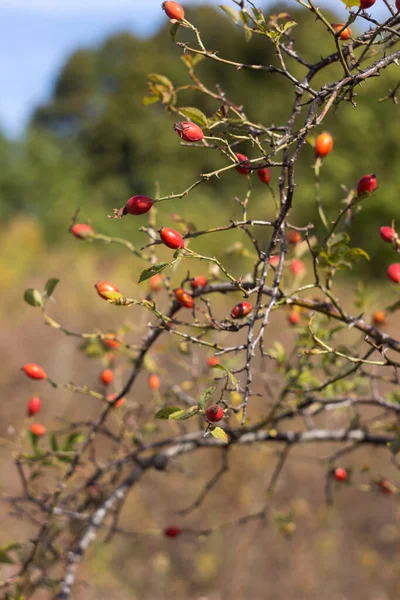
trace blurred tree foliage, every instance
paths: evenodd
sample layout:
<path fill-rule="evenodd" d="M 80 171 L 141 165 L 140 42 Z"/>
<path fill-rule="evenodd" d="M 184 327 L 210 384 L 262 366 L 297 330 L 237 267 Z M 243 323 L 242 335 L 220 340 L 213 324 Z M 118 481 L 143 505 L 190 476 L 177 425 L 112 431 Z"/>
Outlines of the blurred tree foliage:
<path fill-rule="evenodd" d="M 8 221 L 19 213 L 35 215 L 42 222 L 47 242 L 59 242 L 66 234 L 72 213 L 79 205 L 83 217 L 92 216 L 94 227 L 105 233 L 115 233 L 115 223 L 104 218 L 112 208 L 122 206 L 128 197 L 141 192 L 153 197 L 159 189 L 162 195 L 185 190 L 197 176 L 223 165 L 224 157 L 211 151 L 182 147 L 171 127 L 177 116 L 169 114 L 157 103 L 147 107 L 143 104 L 149 72 L 165 74 L 176 86 L 188 84 L 187 69 L 176 57 L 181 51 L 171 43 L 168 23 L 150 39 L 136 39 L 129 31 L 113 35 L 98 48 L 77 50 L 67 60 L 57 78 L 50 102 L 36 109 L 23 141 L 13 143 L 0 136 L 0 216 Z M 353 223 L 354 242 L 364 247 L 372 258 L 385 260 L 386 246 L 380 243 L 377 228 L 400 215 L 395 161 L 400 147 L 399 109 L 392 101 L 378 102 L 397 84 L 393 70 L 357 89 L 357 111 L 350 103 L 330 112 L 323 126 L 335 137 L 335 150 L 323 166 L 321 189 L 324 206 L 337 208 L 345 194 L 340 186 L 354 187 L 359 177 L 370 172 L 376 172 L 380 188 Z M 212 90 L 218 84 L 232 102 L 244 105 L 250 118 L 261 122 L 279 124 L 286 121 L 292 102 L 289 86 L 279 75 L 225 67 L 205 59 L 198 67 L 198 74 Z M 184 201 L 160 204 L 160 216 L 166 224 L 172 224 L 169 215 L 173 210 L 201 227 L 211 220 L 216 226 L 240 215 L 235 197 L 244 197 L 248 179 L 232 171 L 198 188 Z M 223 12 L 209 7 L 187 10 L 187 17 L 200 29 L 207 48 L 218 50 L 220 56 L 247 63 L 276 64 L 273 47 L 264 37 L 255 36 L 248 44 Z M 320 24 L 313 24 L 310 40 L 310 14 L 290 8 L 291 18 L 298 23 L 294 33 L 296 51 L 308 61 L 314 61 L 336 50 L 333 41 Z M 313 180 L 313 149 L 305 148 L 297 176 L 298 189 L 291 221 L 301 226 L 315 220 Z M 254 193 L 249 216 L 272 217 L 274 204 L 268 190 L 254 178 Z M 181 96 L 179 106 L 195 105 L 211 116 L 220 107 L 216 101 L 187 89 Z M 141 240 L 137 223 L 127 218 L 118 227 L 118 234 Z M 288 58 L 287 65 L 301 78 L 302 66 Z M 378 276 L 382 270 L 378 260 L 365 270 Z M 256 157 L 255 149 L 241 145 L 237 150 Z M 217 244 L 229 244 L 229 234 L 218 237 Z M 178 39 L 190 39 L 191 31 L 178 32 Z M 336 64 L 324 77 L 338 75 Z M 281 5 L 271 9 L 271 13 L 285 10 Z M 195 247 L 202 252 L 203 241 Z"/>

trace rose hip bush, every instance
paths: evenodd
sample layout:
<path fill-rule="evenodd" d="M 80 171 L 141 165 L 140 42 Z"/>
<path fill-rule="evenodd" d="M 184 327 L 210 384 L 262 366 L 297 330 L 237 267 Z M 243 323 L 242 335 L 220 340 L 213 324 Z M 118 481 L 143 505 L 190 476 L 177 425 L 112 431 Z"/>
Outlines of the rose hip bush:
<path fill-rule="evenodd" d="M 220 7 L 251 43 L 252 36 L 260 36 L 275 49 L 275 64 L 241 64 L 204 45 L 201 31 L 185 18 L 184 9 L 177 2 L 164 2 L 163 9 L 170 20 L 172 41 L 181 49 L 189 87 L 213 100 L 215 112 L 206 115 L 195 106 L 184 106 L 184 91 L 162 74 L 151 74 L 145 104 L 160 104 L 171 116 L 170 135 L 195 157 L 207 151 L 224 157 L 224 166 L 199 176 L 188 188 L 169 195 L 161 182 L 159 195 L 134 195 L 114 211 L 115 237 L 111 240 L 74 216 L 69 230 L 79 244 L 116 241 L 133 254 L 135 265 L 142 264 L 139 280 L 143 293 L 130 298 L 128 281 L 93 281 L 88 289 L 94 302 L 107 301 L 110 311 L 128 311 L 133 306 L 146 313 L 148 322 L 138 346 L 124 340 L 125 330 L 74 334 L 51 316 L 51 297 L 57 297 L 57 279 L 48 280 L 43 291 L 26 289 L 25 301 L 41 310 L 44 322 L 63 334 L 81 337 L 83 354 L 99 359 L 100 393 L 88 386 L 54 381 L 46 367 L 32 362 L 20 367 L 29 378 L 53 387 L 99 400 L 97 418 L 60 431 L 40 422 L 40 397 L 32 397 L 25 410 L 36 422 L 26 424 L 28 442 L 15 458 L 27 511 L 36 511 L 37 535 L 24 546 L 12 544 L 2 549 L 3 562 L 17 563 L 14 573 L 0 583 L 9 598 L 31 598 L 39 587 L 49 587 L 57 598 L 65 600 L 73 595 L 78 569 L 91 542 L 104 531 L 118 536 L 118 516 L 131 490 L 151 471 L 167 471 L 183 454 L 194 453 L 193 470 L 203 449 L 214 448 L 223 455 L 223 464 L 192 506 L 201 507 L 202 501 L 229 468 L 226 450 L 233 446 L 270 444 L 279 450 L 266 504 L 259 513 L 240 515 L 229 526 L 244 526 L 248 520 L 272 517 L 285 536 L 295 533 L 294 514 L 282 515 L 271 497 L 285 464 L 299 444 L 337 442 L 339 452 L 324 460 L 326 500 L 329 504 L 342 487 L 356 485 L 359 474 L 351 469 L 351 453 L 365 445 L 387 447 L 387 461 L 394 460 L 400 448 L 397 423 L 400 410 L 397 370 L 399 366 L 400 341 L 390 335 L 390 316 L 400 308 L 399 301 L 371 313 L 365 312 L 366 299 L 361 293 L 353 300 L 360 310 L 354 314 L 347 311 L 348 297 L 342 298 L 343 275 L 352 269 L 356 277 L 358 262 L 369 260 L 367 235 L 365 248 L 353 247 L 348 228 L 361 209 L 367 211 L 383 186 L 379 202 L 384 202 L 384 184 L 373 171 L 373 152 L 363 172 L 342 183 L 346 194 L 332 189 L 338 200 L 336 213 L 327 212 L 321 190 L 324 164 L 335 151 L 335 131 L 324 131 L 324 118 L 342 103 L 352 103 L 357 111 L 357 89 L 386 69 L 396 69 L 399 58 L 400 18 L 396 8 L 387 2 L 387 19 L 380 23 L 374 18 L 373 1 L 353 2 L 346 22 L 332 24 L 311 0 L 297 1 L 325 26 L 335 51 L 313 64 L 296 52 L 295 26 L 288 13 L 266 16 L 251 1 L 236 1 Z M 245 107 L 234 104 L 218 84 L 208 88 L 195 72 L 201 61 L 217 61 L 234 79 L 236 70 L 249 69 L 290 82 L 286 122 L 270 124 L 248 118 Z M 177 221 L 174 210 L 182 203 L 196 202 L 196 189 L 214 179 L 237 178 L 248 183 L 245 195 L 237 198 L 242 217 L 221 224 L 217 211 L 209 216 L 210 228 L 198 231 L 195 225 Z M 183 358 L 195 352 L 203 362 L 203 374 L 193 374 L 194 383 L 189 394 L 183 380 L 168 384 L 151 359 L 160 339 L 167 337 L 181 347 Z M 304 168 L 303 156 L 308 156 L 310 201 L 316 205 L 314 223 L 292 222 L 291 210 L 296 201 L 296 169 Z M 141 421 L 137 406 L 130 407 L 130 397 L 141 374 L 147 372 L 148 394 L 144 401 L 159 425 L 156 438 L 148 428 L 139 433 L 132 423 Z M 399 246 L 395 223 L 377 223 L 376 230 L 368 233 L 393 246 L 393 263 L 385 266 L 387 287 L 400 284 Z M 242 257 L 237 265 L 213 254 L 212 240 L 223 231 L 233 231 L 238 241 L 224 254 Z M 281 315 L 295 342 L 291 352 L 269 334 L 269 324 Z M 143 233 L 143 247 L 139 249 L 118 236 L 119 219 L 123 217 Z M 397 493 L 396 484 L 371 473 L 367 489 L 379 489 L 386 495 Z M 159 535 L 180 539 L 197 533 L 176 523 L 166 523 Z M 258 194 L 267 192 L 271 219 L 255 214 L 251 200 Z M 275 373 L 281 385 L 262 395 L 254 391 L 266 372 Z M 108 461 L 97 462 L 96 450 L 105 435 L 113 448 Z M 126 363 L 129 373 L 118 390 L 114 390 L 116 365 Z M 53 486 L 42 488 L 36 484 L 56 465 L 59 471 Z M 196 252 L 196 239 L 207 236 L 211 251 L 206 255 Z M 157 207 L 161 202 L 170 204 L 171 216 L 159 222 Z M 338 428 L 329 417 L 338 408 L 347 424 Z M 173 288 L 171 281 L 178 267 L 188 274 Z M 305 75 L 298 80 L 290 70 L 293 63 L 302 65 Z M 109 424 L 113 411 L 120 411 L 121 428 Z M 390 90 L 385 101 L 397 101 L 396 90 Z M 316 85 L 317 74 L 326 73 L 323 86 Z M 367 408 L 376 408 L 378 416 L 372 420 Z M 251 251 L 243 251 L 243 238 L 250 242 Z M 332 78 L 331 64 L 337 65 L 338 78 Z M 357 17 L 359 34 L 352 26 Z"/>

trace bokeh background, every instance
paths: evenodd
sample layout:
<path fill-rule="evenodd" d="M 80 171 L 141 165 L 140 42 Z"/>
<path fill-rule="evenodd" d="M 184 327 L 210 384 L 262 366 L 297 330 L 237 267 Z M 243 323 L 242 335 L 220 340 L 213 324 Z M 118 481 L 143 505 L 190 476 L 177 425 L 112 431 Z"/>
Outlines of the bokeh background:
<path fill-rule="evenodd" d="M 26 400 L 39 391 L 44 403 L 43 422 L 59 427 L 62 419 L 94 416 L 99 406 L 85 404 L 72 394 L 56 394 L 24 380 L 18 368 L 27 361 L 43 364 L 55 380 L 96 385 L 100 365 L 78 354 L 78 342 L 42 325 L 39 314 L 21 300 L 26 287 L 41 287 L 50 276 L 61 279 L 52 313 L 72 331 L 112 330 L 127 321 L 133 343 L 147 324 L 147 316 L 134 309 L 128 316 L 104 303 L 96 296 L 92 285 L 99 279 L 111 280 L 130 296 L 144 294 L 136 284 L 144 263 L 119 247 L 82 243 L 68 234 L 72 214 L 79 206 L 83 220 L 90 217 L 97 232 L 124 237 L 141 246 L 147 239 L 139 229 L 147 219 L 111 221 L 106 216 L 136 193 L 165 195 L 184 190 L 200 174 L 223 165 L 223 159 L 212 152 L 183 148 L 171 128 L 175 118 L 157 105 L 143 106 L 148 73 L 163 73 L 179 86 L 188 82 L 179 49 L 172 45 L 159 1 L 69 2 L 60 5 L 46 0 L 4 0 L 0 5 L 0 219 L 0 316 L 2 359 L 0 374 L 3 401 L 0 420 L 3 494 L 20 493 L 11 456 L 22 427 Z M 168 541 L 159 532 L 170 521 L 200 530 L 260 509 L 265 501 L 265 489 L 275 461 L 274 448 L 232 452 L 232 469 L 200 509 L 182 519 L 175 512 L 190 503 L 220 462 L 214 452 L 185 458 L 167 474 L 148 477 L 143 487 L 133 493 L 123 513 L 123 524 L 139 536 L 110 544 L 98 543 L 84 567 L 76 599 L 199 600 L 269 600 L 279 596 L 286 600 L 394 600 L 400 597 L 399 568 L 400 512 L 396 496 L 384 497 L 377 492 L 365 493 L 357 487 L 340 490 L 333 510 L 324 507 L 324 470 L 318 459 L 334 448 L 301 448 L 285 470 L 271 505 L 272 511 L 296 511 L 297 530 L 290 539 L 280 533 L 272 517 L 264 527 L 260 523 L 224 530 L 204 539 L 194 534 Z M 330 216 L 336 213 L 344 196 L 342 185 L 352 188 L 362 175 L 375 171 L 380 187 L 351 225 L 352 241 L 366 250 L 372 260 L 358 263 L 342 283 L 346 290 L 363 284 L 369 289 L 367 312 L 396 299 L 397 292 L 386 281 L 385 272 L 394 255 L 379 238 L 378 227 L 399 218 L 397 170 L 400 142 L 398 107 L 390 101 L 378 102 L 398 83 L 395 68 L 357 90 L 357 109 L 347 102 L 329 114 L 324 126 L 335 137 L 335 149 L 322 168 L 321 196 Z M 245 105 L 249 118 L 266 123 L 284 124 L 291 108 L 291 90 L 285 82 L 272 75 L 234 70 L 204 61 L 197 71 L 210 87 L 218 83 L 233 102 Z M 241 215 L 235 197 L 245 196 L 247 179 L 231 172 L 202 186 L 185 200 L 160 205 L 157 216 L 159 225 L 173 225 L 172 212 L 200 227 L 223 224 Z M 261 37 L 247 43 L 215 3 L 188 2 L 186 16 L 200 28 L 206 46 L 233 60 L 267 64 L 275 61 L 272 49 Z M 310 61 L 334 51 L 334 43 L 323 27 L 293 3 L 265 6 L 269 14 L 288 11 L 299 24 L 294 31 L 297 51 Z M 312 146 L 305 147 L 298 164 L 296 202 L 289 220 L 302 227 L 315 220 L 312 161 Z M 191 370 L 206 357 L 204 353 L 181 357 L 168 343 L 157 346 L 153 359 L 167 386 L 175 376 L 190 389 Z M 240 276 L 252 264 L 239 254 L 227 256 L 225 252 L 239 237 L 229 233 L 197 240 L 193 248 L 202 253 L 214 253 Z M 360 486 L 374 475 L 397 479 L 386 450 L 372 451 L 347 460 L 357 473 Z M 250 215 L 265 219 L 273 215 L 273 203 L 269 192 L 255 179 Z M 24 539 L 35 530 L 9 515 L 3 506 L 1 540 Z M 180 105 L 195 105 L 211 115 L 219 106 L 205 98 L 187 91 Z M 271 325 L 270 336 L 289 346 L 293 337 L 280 316 Z M 151 402 L 144 375 L 129 403 Z M 345 20 L 345 8 L 340 2 L 322 4 L 335 21 Z M 322 74 L 317 84 L 341 75 L 336 66 Z M 380 18 L 387 8 L 378 0 L 373 15 Z M 394 317 L 387 327 L 396 335 L 400 329 Z M 364 31 L 366 24 L 358 19 L 352 30 Z M 254 150 L 244 145 L 240 150 L 254 157 Z M 178 283 L 184 271 L 176 271 L 172 283 Z M 294 74 L 301 75 L 300 67 L 291 64 Z M 166 368 L 165 352 L 173 364 Z M 367 464 L 371 473 L 361 472 Z M 277 173 L 271 183 L 276 188 Z"/>

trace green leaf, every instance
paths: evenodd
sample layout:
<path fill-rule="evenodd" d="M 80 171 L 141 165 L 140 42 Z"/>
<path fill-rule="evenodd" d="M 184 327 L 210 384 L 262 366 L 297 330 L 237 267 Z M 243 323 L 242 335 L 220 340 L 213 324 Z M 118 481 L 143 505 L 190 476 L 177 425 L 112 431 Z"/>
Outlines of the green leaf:
<path fill-rule="evenodd" d="M 398 438 L 392 442 L 389 442 L 387 445 L 388 448 L 394 457 L 395 456 L 400 452 L 400 438 Z"/>
<path fill-rule="evenodd" d="M 169 406 L 171 407 L 166 407 L 161 409 L 156 413 L 155 418 L 160 419 L 165 419 L 163 420 L 169 419 L 170 415 L 171 415 L 176 412 L 181 412 L 181 409 L 178 407 Z"/>
<path fill-rule="evenodd" d="M 278 364 L 282 365 L 285 363 L 286 359 L 286 352 L 283 346 L 280 342 L 276 341 L 275 340 L 273 348 L 268 350 L 268 354 L 278 362 Z"/>
<path fill-rule="evenodd" d="M 165 87 L 169 90 L 172 91 L 174 88 L 173 83 L 165 76 L 160 74 L 154 73 L 152 73 L 148 76 L 150 81 L 154 83 L 159 84 Z"/>
<path fill-rule="evenodd" d="M 248 29 L 244 29 L 245 39 L 246 42 L 249 42 L 251 40 L 252 36 L 252 31 L 251 31 Z"/>
<path fill-rule="evenodd" d="M 196 123 L 205 127 L 208 127 L 208 121 L 206 116 L 202 111 L 195 107 L 181 107 L 183 108 L 179 108 L 179 111 L 185 115 L 187 117 Z"/>
<path fill-rule="evenodd" d="M 55 289 L 59 282 L 59 279 L 55 278 L 52 278 L 47 281 L 45 285 L 45 293 L 47 297 L 50 297 Z"/>
<path fill-rule="evenodd" d="M 358 7 L 360 6 L 360 0 L 342 0 L 342 1 L 345 5 L 347 8 Z"/>
<path fill-rule="evenodd" d="M 238 382 L 234 375 L 223 365 L 221 364 L 217 364 L 219 365 L 214 365 L 213 368 L 216 368 L 222 370 L 226 372 L 232 384 L 236 386 Z"/>
<path fill-rule="evenodd" d="M 210 431 L 211 435 L 215 438 L 224 442 L 224 443 L 228 443 L 228 436 L 225 431 L 221 428 L 220 427 L 216 427 L 211 430 Z"/>
<path fill-rule="evenodd" d="M 34 435 L 33 433 L 29 431 L 29 436 L 32 448 L 35 454 L 38 452 L 39 452 L 39 437 Z"/>
<path fill-rule="evenodd" d="M 55 452 L 57 452 L 59 450 L 59 446 L 54 432 L 53 432 L 50 437 L 50 443 L 51 449 Z"/>
<path fill-rule="evenodd" d="M 178 21 L 174 22 L 171 27 L 169 32 L 173 43 L 175 43 L 175 41 L 176 35 L 180 25 L 180 22 Z"/>
<path fill-rule="evenodd" d="M 39 306 L 43 306 L 43 299 L 41 294 L 38 290 L 31 288 L 26 290 L 25 289 L 24 298 L 25 302 L 26 302 L 30 305 L 35 307 Z"/>
<path fill-rule="evenodd" d="M 235 24 L 239 24 L 239 15 L 237 11 L 230 6 L 226 5 L 219 5 L 219 6 L 230 18 Z"/>
<path fill-rule="evenodd" d="M 205 60 L 206 57 L 205 56 L 201 54 L 198 54 L 192 57 L 192 64 L 193 68 L 195 66 L 204 60 Z"/>
<path fill-rule="evenodd" d="M 199 411 L 198 405 L 187 410 L 180 410 L 171 414 L 168 419 L 177 420 L 185 420 L 191 418 L 191 417 L 196 415 Z"/>
<path fill-rule="evenodd" d="M 245 11 L 241 10 L 240 11 L 240 19 L 243 24 L 244 25 L 248 25 L 251 21 L 250 15 Z"/>
<path fill-rule="evenodd" d="M 293 21 L 287 21 L 283 26 L 283 31 L 285 32 L 289 29 L 297 25 L 297 23 Z"/>
<path fill-rule="evenodd" d="M 150 96 L 145 96 L 142 101 L 142 104 L 145 106 L 150 105 L 159 101 L 160 101 L 160 96 L 152 95 L 148 95 Z"/>
<path fill-rule="evenodd" d="M 85 438 L 85 434 L 81 432 L 73 432 L 73 433 L 69 435 L 67 439 L 64 442 L 61 448 L 62 451 L 66 452 L 73 451 L 76 445 L 80 443 Z"/>
<path fill-rule="evenodd" d="M 162 262 L 154 265 L 142 271 L 138 283 L 140 283 L 147 280 L 153 276 L 163 271 L 170 263 L 168 262 Z"/>
<path fill-rule="evenodd" d="M 256 8 L 257 7 L 252 7 L 252 11 L 257 22 L 264 23 L 265 21 L 264 15 L 263 15 L 262 11 Z"/>
<path fill-rule="evenodd" d="M 210 397 L 214 394 L 215 390 L 215 386 L 211 386 L 203 391 L 198 401 L 198 406 L 200 410 L 204 410 L 206 402 L 208 401 Z"/>

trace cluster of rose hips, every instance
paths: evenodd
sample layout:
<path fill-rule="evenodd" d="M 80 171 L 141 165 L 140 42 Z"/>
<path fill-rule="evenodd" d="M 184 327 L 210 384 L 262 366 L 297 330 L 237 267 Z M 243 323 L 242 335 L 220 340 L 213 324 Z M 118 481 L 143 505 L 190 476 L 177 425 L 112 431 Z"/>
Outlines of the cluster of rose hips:
<path fill-rule="evenodd" d="M 383 240 L 388 243 L 391 243 L 396 251 L 400 251 L 400 240 L 398 235 L 396 231 L 392 227 L 388 226 L 382 226 L 380 229 L 380 235 Z M 388 266 L 387 273 L 389 279 L 395 283 L 400 283 L 400 263 L 394 263 Z"/>
<path fill-rule="evenodd" d="M 47 377 L 45 370 L 40 366 L 34 363 L 29 363 L 24 365 L 22 369 L 29 378 L 36 380 L 45 380 Z M 31 417 L 39 413 L 41 409 L 42 404 L 40 398 L 34 395 L 29 401 L 27 405 L 27 415 Z M 31 434 L 37 438 L 42 437 L 46 432 L 45 426 L 39 423 L 32 423 L 30 426 L 30 430 Z"/>

